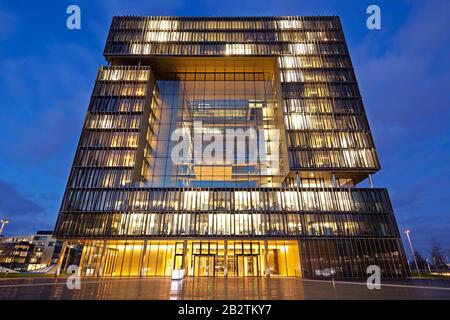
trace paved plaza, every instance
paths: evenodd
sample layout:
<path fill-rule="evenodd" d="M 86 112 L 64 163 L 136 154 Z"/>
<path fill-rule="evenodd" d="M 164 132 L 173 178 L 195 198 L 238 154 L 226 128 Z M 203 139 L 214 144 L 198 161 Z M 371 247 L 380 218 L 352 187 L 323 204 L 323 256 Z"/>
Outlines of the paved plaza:
<path fill-rule="evenodd" d="M 205 277 L 193 278 L 188 278 L 181 281 L 173 281 L 169 278 L 81 278 L 80 289 L 70 290 L 67 286 L 67 278 L 35 278 L 0 279 L 0 299 L 96 299 L 122 299 L 137 300 L 146 299 L 173 300 L 184 299 L 188 300 L 243 299 L 247 300 L 280 299 L 292 299 L 296 300 L 311 299 L 331 299 L 335 300 L 346 299 L 450 299 L 450 280 L 414 280 L 383 283 L 380 290 L 369 290 L 364 282 L 355 282 L 337 281 L 333 284 L 329 281 L 308 280 L 296 278 L 209 278 Z"/>

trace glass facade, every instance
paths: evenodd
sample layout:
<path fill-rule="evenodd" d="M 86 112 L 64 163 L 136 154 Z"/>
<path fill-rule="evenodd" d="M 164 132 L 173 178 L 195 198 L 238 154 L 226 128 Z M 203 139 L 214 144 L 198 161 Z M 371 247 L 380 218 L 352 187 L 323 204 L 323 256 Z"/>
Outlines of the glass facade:
<path fill-rule="evenodd" d="M 181 268 L 185 263 L 188 276 L 263 276 L 267 274 L 271 276 L 301 276 L 301 272 L 297 241 L 290 240 L 264 241 L 234 240 L 214 240 L 210 241 L 198 240 L 182 241 L 170 240 L 148 241 L 133 241 L 92 241 L 85 244 L 80 266 L 82 275 L 93 276 L 100 273 L 104 276 L 171 276 L 173 270 Z"/>
<path fill-rule="evenodd" d="M 378 188 L 359 188 L 358 184 L 380 169 L 379 163 L 340 22 L 338 17 L 253 17 L 237 18 L 114 17 L 104 51 L 109 66 L 102 66 L 99 70 L 54 233 L 65 242 L 83 244 L 82 275 L 125 276 L 170 276 L 173 270 L 183 268 L 188 276 L 294 276 L 312 278 L 326 278 L 332 275 L 343 278 L 364 277 L 367 266 L 377 264 L 385 277 L 394 278 L 410 276 L 387 190 Z"/>
<path fill-rule="evenodd" d="M 155 88 L 156 119 L 149 131 L 148 143 L 145 153 L 145 161 L 142 170 L 142 180 L 147 187 L 219 187 L 225 185 L 231 187 L 251 187 L 279 185 L 285 173 L 280 170 L 266 170 L 270 165 L 269 152 L 275 147 L 274 131 L 283 126 L 281 110 L 278 106 L 276 84 L 273 71 L 267 72 L 248 69 L 244 72 L 237 72 L 217 65 L 207 72 L 197 71 L 180 71 L 176 73 L 166 72 L 160 73 Z M 259 142 L 260 156 L 252 158 L 235 152 L 230 157 L 227 143 L 223 141 L 213 141 L 213 137 L 222 136 L 223 138 L 239 132 L 249 132 L 260 133 Z M 191 142 L 190 147 L 203 152 L 203 157 L 193 162 L 191 157 L 175 163 L 171 160 L 172 152 L 179 142 L 170 136 L 178 128 L 190 133 L 194 139 L 198 135 L 199 145 Z M 221 156 L 209 157 L 207 153 L 208 145 L 217 142 L 213 149 Z"/>

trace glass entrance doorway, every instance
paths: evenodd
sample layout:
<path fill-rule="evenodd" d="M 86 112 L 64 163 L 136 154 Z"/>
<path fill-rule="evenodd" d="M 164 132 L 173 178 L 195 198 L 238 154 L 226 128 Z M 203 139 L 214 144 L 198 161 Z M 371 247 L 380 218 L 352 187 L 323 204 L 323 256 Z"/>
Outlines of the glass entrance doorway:
<path fill-rule="evenodd" d="M 194 276 L 214 276 L 215 274 L 215 264 L 216 256 L 214 255 L 194 255 Z"/>
<path fill-rule="evenodd" d="M 262 266 L 265 265 L 264 256 L 262 250 L 262 246 L 260 242 L 254 241 L 242 242 L 244 241 L 233 241 L 228 244 L 228 275 L 241 277 L 242 276 L 259 276 L 263 275 L 262 270 Z"/>
<path fill-rule="evenodd" d="M 258 255 L 246 255 L 242 256 L 237 256 L 237 267 L 238 265 L 237 272 L 237 276 L 259 276 L 260 274 L 259 269 L 259 262 L 260 256 Z"/>
<path fill-rule="evenodd" d="M 189 262 L 188 273 L 189 276 L 223 276 L 224 270 L 224 245 L 223 241 L 188 241 L 188 247 L 187 257 Z"/>

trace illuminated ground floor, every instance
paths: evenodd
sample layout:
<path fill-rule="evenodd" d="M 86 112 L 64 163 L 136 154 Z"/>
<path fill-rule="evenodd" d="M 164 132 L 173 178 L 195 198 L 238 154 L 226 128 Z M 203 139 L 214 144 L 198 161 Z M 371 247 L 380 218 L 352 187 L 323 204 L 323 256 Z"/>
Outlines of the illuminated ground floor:
<path fill-rule="evenodd" d="M 147 241 L 92 241 L 84 244 L 80 265 L 81 275 L 86 276 L 171 276 L 173 269 L 185 269 L 187 276 L 216 276 L 221 277 L 228 276 L 232 277 L 261 276 L 267 275 L 274 276 L 301 276 L 298 242 L 294 240 L 259 241 L 225 240 L 185 240 L 181 241 L 159 240 L 149 240 Z"/>
<path fill-rule="evenodd" d="M 171 276 L 173 270 L 184 269 L 187 277 L 253 277 L 257 276 L 319 278 L 367 278 L 367 267 L 375 265 L 379 267 L 383 278 L 406 278 L 410 276 L 403 250 L 401 250 L 400 239 L 378 238 L 283 238 L 247 239 L 199 238 L 159 239 L 99 240 L 64 240 L 66 248 L 77 247 L 80 254 L 76 263 L 82 276 L 126 277 L 131 276 Z M 75 264 L 67 258 L 69 250 L 63 249 L 64 253 L 60 259 L 58 270 L 67 271 L 67 266 Z"/>

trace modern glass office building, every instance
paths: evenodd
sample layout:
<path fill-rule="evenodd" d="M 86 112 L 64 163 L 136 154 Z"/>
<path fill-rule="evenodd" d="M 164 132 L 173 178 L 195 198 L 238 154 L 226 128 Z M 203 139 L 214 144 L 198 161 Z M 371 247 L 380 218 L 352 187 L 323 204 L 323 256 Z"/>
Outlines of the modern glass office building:
<path fill-rule="evenodd" d="M 67 245 L 82 243 L 83 249 L 80 265 L 82 275 L 103 276 L 169 276 L 174 269 L 185 269 L 187 276 L 293 276 L 309 278 L 352 278 L 365 277 L 368 265 L 379 265 L 383 277 L 396 278 L 409 277 L 409 272 L 387 189 L 373 187 L 371 177 L 380 167 L 341 25 L 338 17 L 217 17 L 213 18 L 161 17 L 133 17 L 113 18 L 104 53 L 108 65 L 100 66 L 56 226 L 55 235 Z M 357 187 L 363 180 L 370 180 L 368 189 Z"/>

